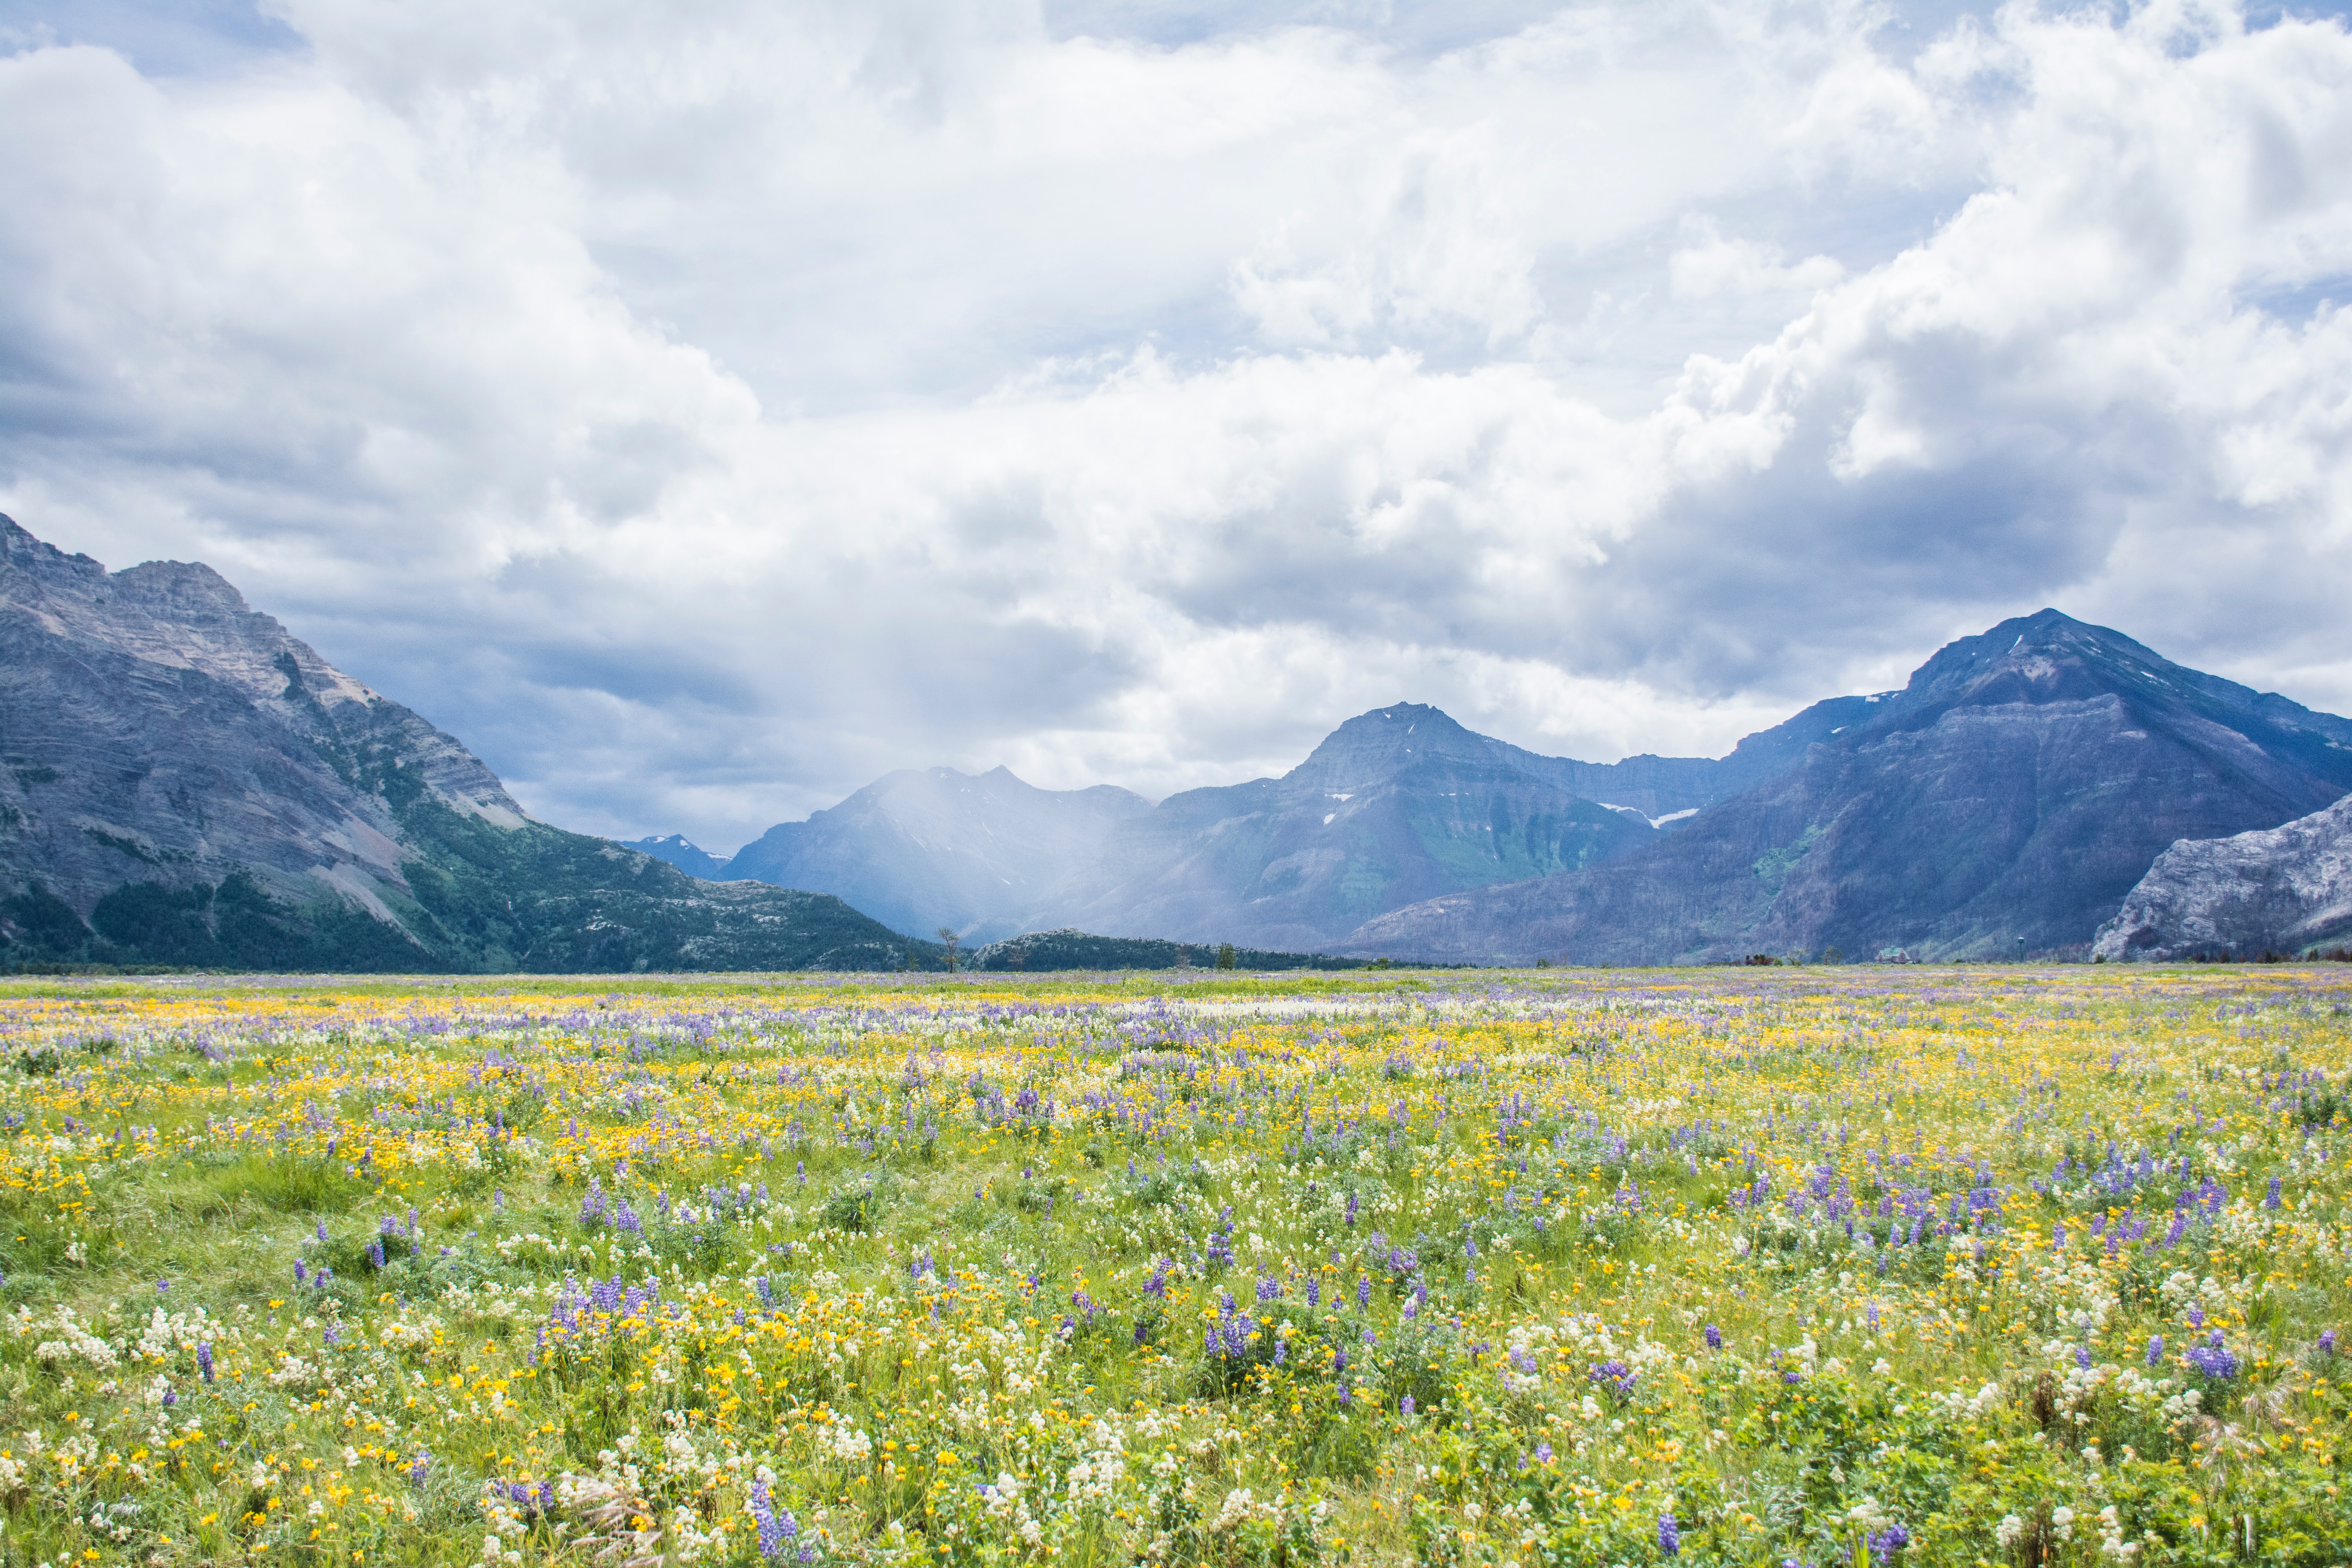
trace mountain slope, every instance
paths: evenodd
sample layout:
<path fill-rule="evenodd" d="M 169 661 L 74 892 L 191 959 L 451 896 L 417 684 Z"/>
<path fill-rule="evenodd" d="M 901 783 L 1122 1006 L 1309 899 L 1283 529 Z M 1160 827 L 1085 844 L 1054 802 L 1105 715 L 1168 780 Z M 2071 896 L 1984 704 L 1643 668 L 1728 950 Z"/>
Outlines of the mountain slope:
<path fill-rule="evenodd" d="M 2246 832 L 2225 838 L 2182 840 L 2164 851 L 2099 933 L 2093 952 L 2110 960 L 2163 961 L 2188 957 L 2292 952 L 2352 939 L 2352 795 L 2333 805 L 2275 828 Z"/>
<path fill-rule="evenodd" d="M 724 863 L 727 877 L 825 890 L 898 929 L 927 932 L 943 925 L 981 942 L 1013 932 L 1020 915 L 1093 856 L 1115 826 L 1152 810 L 1149 800 L 1108 784 L 1075 791 L 1048 791 L 1028 784 L 1002 766 L 978 777 L 942 768 L 893 772 L 803 822 L 779 825 Z"/>
<path fill-rule="evenodd" d="M 1181 793 L 1111 833 L 1098 860 L 1054 891 L 1027 923 L 1033 929 L 1072 925 L 1117 936 L 1170 935 L 1191 942 L 1231 941 L 1275 950 L 1324 946 L 1376 913 L 1441 892 L 1595 863 L 1639 847 L 1655 835 L 1643 816 L 1580 798 L 1558 781 L 1572 767 L 1470 731 L 1432 706 L 1401 704 L 1349 719 L 1285 777 Z"/>
<path fill-rule="evenodd" d="M 908 943 L 831 897 L 700 883 L 642 854 L 528 820 L 488 769 L 449 735 L 331 668 L 205 565 L 154 562 L 117 573 L 50 547 L 0 516 L 0 963 L 84 962 L 386 970 L 877 967 L 902 962 Z"/>
<path fill-rule="evenodd" d="M 2352 791 L 2352 723 L 2167 661 L 2122 635 L 2047 610 L 1948 646 L 1864 720 L 1808 746 L 1794 769 L 1705 811 L 1640 855 L 1585 871 L 1429 901 L 1370 921 L 1341 945 L 1349 952 L 1479 962 L 1559 957 L 1580 963 L 1663 963 L 1837 948 L 1855 956 L 1894 946 L 1940 958 L 2079 947 L 2172 841 L 2273 826 Z"/>

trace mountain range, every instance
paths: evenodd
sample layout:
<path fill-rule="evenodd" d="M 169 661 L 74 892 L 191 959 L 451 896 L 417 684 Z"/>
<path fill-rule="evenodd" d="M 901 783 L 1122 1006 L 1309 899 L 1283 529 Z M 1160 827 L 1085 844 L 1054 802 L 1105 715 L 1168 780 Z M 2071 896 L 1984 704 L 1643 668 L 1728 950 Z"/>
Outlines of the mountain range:
<path fill-rule="evenodd" d="M 1220 943 L 1261 966 L 1369 960 L 1640 963 L 1723 961 L 1753 953 L 1946 958 L 2088 953 L 2131 958 L 2321 938 L 2345 930 L 2352 722 L 2172 663 L 2128 637 L 2047 609 L 1948 645 L 1895 691 L 1827 699 L 1715 759 L 1641 756 L 1606 764 L 1545 756 L 1469 731 L 1433 707 L 1402 702 L 1347 720 L 1288 773 L 1148 801 L 1123 789 L 1039 790 L 1005 771 L 898 771 L 722 858 L 673 834 L 623 846 L 533 821 L 457 740 L 329 665 L 204 565 L 152 562 L 115 574 L 0 521 L 0 964 L 96 963 L 473 971 L 940 966 L 950 951 L 904 933 L 943 929 L 987 968 L 1213 962 Z"/>
<path fill-rule="evenodd" d="M 1555 958 L 1601 963 L 1717 961 L 1750 952 L 1984 958 L 2084 950 L 2156 858 L 2175 843 L 2278 826 L 2352 792 L 2352 722 L 2169 662 L 2126 637 L 2046 610 L 1947 646 L 1859 721 L 1811 744 L 1788 771 L 1703 812 L 1648 852 L 1571 876 L 1492 888 L 1396 910 L 1352 932 L 1342 951 L 1480 963 Z"/>
<path fill-rule="evenodd" d="M 1054 928 L 1466 963 L 1716 962 L 1756 953 L 1958 958 L 2083 952 L 2127 893 L 2173 844 L 2279 826 L 2352 792 L 2352 722 L 2175 664 L 2122 634 L 2044 609 L 1945 647 L 1895 691 L 1829 699 L 1743 742 L 1725 759 L 1638 757 L 1606 764 L 1546 757 L 1468 731 L 1435 708 L 1402 703 L 1349 720 L 1285 776 L 1189 792 L 1096 822 L 1059 878 L 967 884 L 957 902 L 922 900 L 938 856 L 891 814 L 887 779 L 826 815 L 828 854 L 915 925 L 963 921 L 990 933 Z M 971 805 L 958 830 L 972 844 L 991 830 L 990 795 L 963 775 L 938 769 L 925 776 Z M 806 858 L 787 876 L 859 898 Z M 740 856 L 725 875 L 775 875 Z"/>
<path fill-rule="evenodd" d="M 1874 698 L 1844 697 L 1820 703 L 1717 759 L 1639 756 L 1607 764 L 1549 757 L 1471 731 L 1435 708 L 1404 702 L 1349 720 L 1283 777 L 1183 792 L 1157 804 L 1108 785 L 1063 793 L 1033 788 L 1002 767 L 977 777 L 943 768 L 890 773 L 803 823 L 781 824 L 731 858 L 719 858 L 675 834 L 631 844 L 692 873 L 826 889 L 907 931 L 949 927 L 973 942 L 1064 927 L 1131 937 L 1249 943 L 1266 949 L 1329 950 L 1381 913 L 1444 894 L 1578 869 L 1634 852 L 1703 808 L 1783 772 L 1808 746 L 1870 713 Z"/>
<path fill-rule="evenodd" d="M 452 737 L 329 665 L 205 565 L 152 562 L 114 574 L 85 556 L 64 554 L 0 516 L 0 962 L 424 971 L 861 968 L 937 962 L 937 949 L 912 944 L 830 894 L 697 880 L 651 857 L 530 820 L 481 762 Z"/>

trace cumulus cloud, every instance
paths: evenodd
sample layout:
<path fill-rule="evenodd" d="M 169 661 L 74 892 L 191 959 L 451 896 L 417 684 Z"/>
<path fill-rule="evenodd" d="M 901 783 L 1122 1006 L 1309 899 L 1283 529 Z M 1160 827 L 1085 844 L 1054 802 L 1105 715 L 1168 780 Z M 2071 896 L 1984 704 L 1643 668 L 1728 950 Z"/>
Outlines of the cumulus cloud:
<path fill-rule="evenodd" d="M 0 510 L 100 559 L 206 558 L 339 663 L 462 735 L 546 818 L 596 831 L 681 830 L 722 849 L 898 765 L 1008 763 L 1043 784 L 1119 782 L 1152 794 L 1285 768 L 1339 718 L 1402 697 L 1436 701 L 1489 732 L 1565 754 L 1713 751 L 1817 695 L 1886 685 L 1943 639 L 2048 602 L 2121 627 L 2170 654 L 2341 711 L 2352 700 L 2341 616 L 2352 506 L 2352 43 L 2341 25 L 2168 0 L 2114 15 L 2011 5 L 1990 18 L 1825 2 L 1449 6 L 1444 26 L 1380 6 L 1150 3 L 605 6 L 278 0 L 265 24 L 163 64 L 59 17 L 0 39 L 0 132 L 43 155 L 0 162 Z"/>

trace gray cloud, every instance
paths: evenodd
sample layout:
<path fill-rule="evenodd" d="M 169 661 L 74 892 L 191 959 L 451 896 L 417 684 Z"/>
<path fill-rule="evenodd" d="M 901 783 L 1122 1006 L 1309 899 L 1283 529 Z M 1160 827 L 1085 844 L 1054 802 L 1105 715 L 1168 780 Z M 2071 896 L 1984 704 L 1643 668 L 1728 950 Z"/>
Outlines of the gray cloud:
<path fill-rule="evenodd" d="M 722 849 L 898 765 L 1005 763 L 1049 785 L 1113 780 L 1152 794 L 1286 767 L 1339 717 L 1402 697 L 1433 701 L 1518 743 L 1587 755 L 1713 749 L 1826 691 L 1885 685 L 1946 637 L 2052 602 L 2180 657 L 2327 707 L 2352 708 L 2352 658 L 2340 631 L 2351 501 L 2352 45 L 2340 23 L 2174 0 L 2113 16 L 1932 5 L 1241 4 L 1239 0 L 608 7 L 281 0 L 147 24 L 136 9 L 0 8 L 0 136 L 42 154 L 0 164 L 0 508 L 100 559 L 206 558 L 339 663 L 465 737 L 550 819 L 607 832 L 679 829 Z"/>

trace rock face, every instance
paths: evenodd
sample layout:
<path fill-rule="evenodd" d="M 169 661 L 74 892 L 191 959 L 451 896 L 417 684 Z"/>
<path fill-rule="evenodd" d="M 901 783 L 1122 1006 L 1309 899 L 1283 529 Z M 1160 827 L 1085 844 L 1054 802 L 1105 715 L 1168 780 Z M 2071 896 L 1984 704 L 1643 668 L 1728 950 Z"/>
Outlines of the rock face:
<path fill-rule="evenodd" d="M 2253 956 L 2273 951 L 2292 953 L 2352 941 L 2352 795 L 2333 805 L 2275 828 L 2245 832 L 2226 838 L 2182 840 L 2163 852 L 2099 933 L 2093 952 L 2112 961 L 2162 961 L 2194 957 Z"/>
<path fill-rule="evenodd" d="M 906 943 L 829 897 L 698 882 L 648 857 L 529 820 L 488 768 L 448 734 L 331 667 L 205 565 L 152 562 L 119 573 L 55 550 L 0 516 L 0 964 L 81 961 L 236 966 L 436 970 L 877 966 L 903 958 Z"/>
<path fill-rule="evenodd" d="M 1640 853 L 1579 871 L 1426 901 L 1370 921 L 1340 945 L 1340 952 L 1464 962 L 1671 963 L 1835 949 L 1854 957 L 1898 947 L 1918 957 L 1958 958 L 2083 949 L 2158 854 L 2174 842 L 2277 826 L 2352 791 L 2352 722 L 2170 663 L 2129 638 L 2051 611 L 2011 621 L 1940 650 L 1899 692 L 1862 700 L 1867 714 L 1808 744 L 1791 769 L 1707 810 Z"/>
<path fill-rule="evenodd" d="M 1146 798 L 1109 784 L 1063 793 L 1035 788 L 1002 766 L 978 777 L 943 768 L 894 772 L 803 822 L 779 825 L 724 863 L 726 877 L 826 891 L 899 930 L 929 932 L 943 925 L 979 943 L 1013 933 L 1053 888 L 1094 858 L 1115 826 L 1152 810 Z"/>

